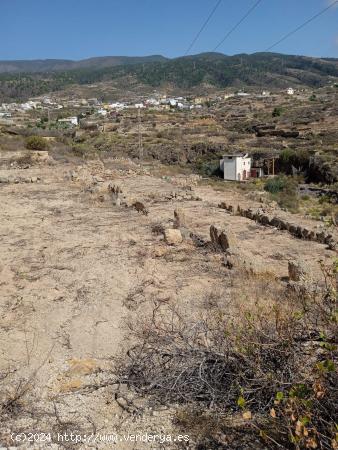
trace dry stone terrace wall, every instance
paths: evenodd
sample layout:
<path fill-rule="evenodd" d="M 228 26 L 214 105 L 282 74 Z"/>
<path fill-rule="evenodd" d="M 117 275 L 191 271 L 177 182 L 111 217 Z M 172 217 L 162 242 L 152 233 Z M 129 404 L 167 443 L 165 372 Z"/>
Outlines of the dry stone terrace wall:
<path fill-rule="evenodd" d="M 274 216 L 272 217 L 266 214 L 263 210 L 259 209 L 255 210 L 250 208 L 245 209 L 238 205 L 236 209 L 233 205 L 228 205 L 223 202 L 219 204 L 219 208 L 224 209 L 231 213 L 253 220 L 264 226 L 270 226 L 287 231 L 293 236 L 297 238 L 321 243 L 327 245 L 329 249 L 336 251 L 337 243 L 332 235 L 324 231 L 317 232 L 317 231 L 310 230 L 304 227 Z"/>

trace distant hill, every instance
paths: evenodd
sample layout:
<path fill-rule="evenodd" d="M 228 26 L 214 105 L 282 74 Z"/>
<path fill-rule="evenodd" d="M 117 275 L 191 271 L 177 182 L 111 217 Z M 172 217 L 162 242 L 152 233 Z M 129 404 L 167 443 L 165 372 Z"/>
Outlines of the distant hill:
<path fill-rule="evenodd" d="M 0 61 L 0 73 L 26 73 L 49 72 L 65 71 L 70 70 L 86 68 L 96 68 L 94 69 L 112 67 L 118 65 L 124 65 L 160 61 L 164 61 L 167 59 L 160 55 L 151 55 L 153 56 L 137 57 L 116 56 L 96 57 L 78 61 L 54 59 L 36 60 L 24 60 L 4 61 Z"/>
<path fill-rule="evenodd" d="M 0 102 L 12 99 L 19 100 L 49 92 L 61 90 L 72 85 L 84 85 L 113 80 L 118 83 L 119 78 L 124 82 L 127 76 L 131 76 L 140 83 L 152 87 L 157 87 L 169 84 L 174 87 L 188 89 L 200 86 L 210 85 L 219 88 L 232 87 L 256 86 L 264 88 L 282 88 L 290 85 L 297 86 L 319 87 L 338 80 L 338 59 L 330 58 L 314 58 L 302 56 L 284 55 L 276 53 L 267 53 L 243 54 L 228 56 L 218 53 L 204 53 L 197 55 L 168 59 L 159 55 L 144 57 L 106 57 L 92 58 L 76 62 L 59 60 L 4 62 L 0 62 L 0 92 Z"/>

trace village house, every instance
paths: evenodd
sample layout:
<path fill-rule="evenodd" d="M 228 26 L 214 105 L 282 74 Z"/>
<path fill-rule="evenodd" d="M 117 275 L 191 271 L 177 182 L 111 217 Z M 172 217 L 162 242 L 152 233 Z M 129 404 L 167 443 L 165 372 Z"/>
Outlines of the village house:
<path fill-rule="evenodd" d="M 291 87 L 289 87 L 286 92 L 287 92 L 288 95 L 294 95 L 294 89 Z"/>
<path fill-rule="evenodd" d="M 59 123 L 63 123 L 70 126 L 77 126 L 78 124 L 78 119 L 75 115 L 74 117 L 70 117 L 61 119 L 58 120 Z"/>
<path fill-rule="evenodd" d="M 222 172 L 223 170 L 224 176 L 224 180 L 235 181 L 244 181 L 250 178 L 251 174 L 251 158 L 246 154 L 227 154 L 229 155 L 224 155 L 220 162 L 220 168 Z"/>

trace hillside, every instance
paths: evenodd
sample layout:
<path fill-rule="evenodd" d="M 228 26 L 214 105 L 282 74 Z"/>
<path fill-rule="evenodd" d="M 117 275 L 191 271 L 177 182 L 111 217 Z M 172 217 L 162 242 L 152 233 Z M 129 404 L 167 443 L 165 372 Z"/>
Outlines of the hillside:
<path fill-rule="evenodd" d="M 0 101 L 19 100 L 49 92 L 61 90 L 72 85 L 86 85 L 99 82 L 124 80 L 126 76 L 132 76 L 140 83 L 152 87 L 157 87 L 168 84 L 181 89 L 188 89 L 208 84 L 218 88 L 252 86 L 268 88 L 282 88 L 291 84 L 300 86 L 319 87 L 338 80 L 338 59 L 324 59 L 269 53 L 244 54 L 229 56 L 217 53 L 205 53 L 198 55 L 177 58 L 170 60 L 160 56 L 153 56 L 142 58 L 129 58 L 119 57 L 95 58 L 78 62 L 49 62 L 50 70 L 46 69 L 48 62 L 44 63 L 45 70 L 39 69 L 39 62 L 26 62 L 32 66 L 28 70 L 22 62 L 22 68 L 27 72 L 19 73 L 0 73 Z M 67 69 L 60 70 L 63 64 Z M 15 70 L 20 70 L 18 64 Z"/>
<path fill-rule="evenodd" d="M 153 56 L 137 57 L 117 56 L 95 57 L 78 61 L 54 59 L 36 60 L 24 60 L 0 61 L 0 73 L 26 73 L 49 72 L 61 71 L 88 68 L 99 68 L 112 67 L 118 65 L 123 65 L 159 61 L 164 61 L 167 59 L 159 55 L 151 55 Z"/>

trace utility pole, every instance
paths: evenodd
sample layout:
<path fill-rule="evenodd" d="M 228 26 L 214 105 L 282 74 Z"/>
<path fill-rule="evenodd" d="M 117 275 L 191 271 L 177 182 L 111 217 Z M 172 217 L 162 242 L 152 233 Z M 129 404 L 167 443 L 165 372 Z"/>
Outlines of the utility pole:
<path fill-rule="evenodd" d="M 143 158 L 143 142 L 141 128 L 141 108 L 138 108 L 138 137 L 139 155 L 139 159 L 142 160 Z"/>

